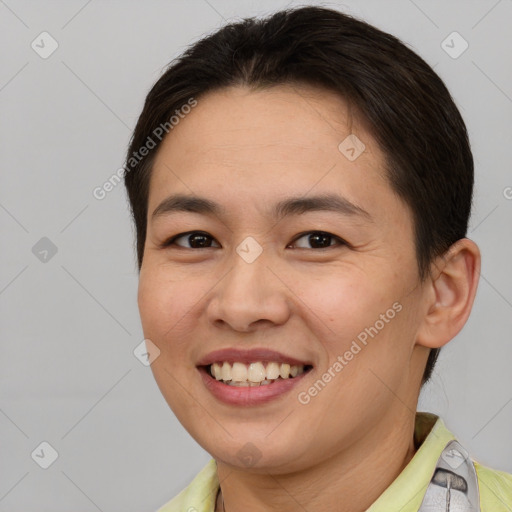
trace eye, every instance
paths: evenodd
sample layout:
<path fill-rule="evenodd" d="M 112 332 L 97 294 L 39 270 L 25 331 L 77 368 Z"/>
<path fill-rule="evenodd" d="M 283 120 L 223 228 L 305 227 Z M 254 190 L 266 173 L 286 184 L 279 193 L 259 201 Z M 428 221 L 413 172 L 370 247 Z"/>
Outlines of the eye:
<path fill-rule="evenodd" d="M 345 241 L 338 237 L 332 234 L 326 232 L 320 231 L 312 231 L 301 234 L 299 237 L 295 239 L 294 243 L 304 238 L 306 239 L 306 244 L 312 244 L 314 247 L 299 246 L 299 248 L 311 249 L 312 248 L 314 249 L 319 248 L 319 249 L 331 247 L 333 244 L 331 243 L 332 241 L 337 242 L 338 245 L 348 245 Z"/>
<path fill-rule="evenodd" d="M 196 231 L 181 233 L 172 237 L 163 243 L 162 247 L 176 246 L 187 249 L 201 249 L 215 247 L 220 247 L 213 237 L 206 232 Z M 301 249 L 325 249 L 337 245 L 339 246 L 348 245 L 344 240 L 330 233 L 321 231 L 309 231 L 301 234 L 296 238 L 293 243 L 287 246 L 296 245 L 298 240 L 306 239 L 305 246 L 303 242 L 297 246 Z M 183 238 L 189 245 L 183 245 L 183 243 L 176 243 Z M 218 245 L 212 245 L 213 242 Z M 306 246 L 310 244 L 313 246 Z"/>
<path fill-rule="evenodd" d="M 174 245 L 184 248 L 189 249 L 204 248 L 208 248 L 212 247 L 211 243 L 214 239 L 208 234 L 204 232 L 198 231 L 191 231 L 193 232 L 182 233 L 175 236 L 169 239 L 162 244 L 162 247 L 168 247 Z M 185 239 L 190 245 L 188 246 L 177 243 L 176 242 L 181 239 Z"/>

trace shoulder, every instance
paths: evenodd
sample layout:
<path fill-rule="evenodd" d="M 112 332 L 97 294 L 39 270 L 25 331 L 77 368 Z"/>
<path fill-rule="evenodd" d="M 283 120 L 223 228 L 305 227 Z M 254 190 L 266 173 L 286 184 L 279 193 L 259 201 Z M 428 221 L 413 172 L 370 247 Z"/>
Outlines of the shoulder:
<path fill-rule="evenodd" d="M 480 497 L 482 512 L 510 512 L 512 509 L 512 474 L 490 468 L 482 465 L 475 461 L 474 462 L 475 469 L 478 477 Z"/>
<path fill-rule="evenodd" d="M 157 512 L 213 512 L 217 493 L 219 485 L 217 474 L 216 460 L 211 459 L 194 478 L 190 484 L 171 500 L 161 507 Z"/>

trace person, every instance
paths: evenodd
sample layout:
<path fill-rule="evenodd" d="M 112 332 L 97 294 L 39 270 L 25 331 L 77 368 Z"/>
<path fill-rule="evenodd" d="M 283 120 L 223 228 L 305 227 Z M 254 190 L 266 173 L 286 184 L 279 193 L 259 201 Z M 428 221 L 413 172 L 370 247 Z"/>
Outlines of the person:
<path fill-rule="evenodd" d="M 161 507 L 160 512 L 363 511 L 512 511 L 512 475 L 478 464 L 438 416 L 416 410 L 421 386 L 430 379 L 440 349 L 461 331 L 472 309 L 480 268 L 480 250 L 466 235 L 471 208 L 474 175 L 473 160 L 465 124 L 444 83 L 418 55 L 393 36 L 355 18 L 329 8 L 306 6 L 230 23 L 192 45 L 168 67 L 149 92 L 129 144 L 124 179 L 135 225 L 139 275 L 138 304 L 152 372 L 164 397 L 183 427 L 213 458 L 179 495 Z"/>

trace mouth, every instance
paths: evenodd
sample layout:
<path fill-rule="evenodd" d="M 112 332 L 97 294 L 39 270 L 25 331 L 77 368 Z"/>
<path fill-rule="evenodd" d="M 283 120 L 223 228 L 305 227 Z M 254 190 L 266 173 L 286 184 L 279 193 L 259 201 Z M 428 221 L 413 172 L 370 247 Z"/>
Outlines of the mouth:
<path fill-rule="evenodd" d="M 263 405 L 286 395 L 302 381 L 313 369 L 313 365 L 292 365 L 288 363 L 279 363 L 275 361 L 257 361 L 250 363 L 226 361 L 221 361 L 206 365 L 197 366 L 205 387 L 218 401 L 231 406 L 252 406 Z"/>
<path fill-rule="evenodd" d="M 223 384 L 236 387 L 251 387 L 268 386 L 280 381 L 294 378 L 308 372 L 312 369 L 312 365 L 281 363 L 274 361 L 267 362 L 259 361 L 250 363 L 222 361 L 200 367 L 208 374 L 217 381 Z"/>
<path fill-rule="evenodd" d="M 295 387 L 314 369 L 310 361 L 300 360 L 276 351 L 264 348 L 240 349 L 234 347 L 213 351 L 198 361 L 197 367 L 206 388 L 217 400 L 229 405 L 248 406 L 263 404 L 281 397 Z"/>
<path fill-rule="evenodd" d="M 260 361 L 249 363 L 223 361 L 203 367 L 208 374 L 216 380 L 229 386 L 242 387 L 246 387 L 269 386 L 280 380 L 293 379 L 302 374 L 310 371 L 313 367 L 310 365 L 292 365 L 288 363 L 279 363 L 275 361 L 266 362 Z"/>

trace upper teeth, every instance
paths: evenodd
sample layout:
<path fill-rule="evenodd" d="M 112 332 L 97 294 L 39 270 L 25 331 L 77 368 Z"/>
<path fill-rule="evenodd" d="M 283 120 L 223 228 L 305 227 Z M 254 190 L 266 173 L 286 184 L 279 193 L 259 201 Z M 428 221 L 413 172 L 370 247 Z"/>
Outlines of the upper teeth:
<path fill-rule="evenodd" d="M 210 368 L 210 372 L 217 380 L 242 382 L 247 381 L 257 383 L 267 380 L 274 380 L 280 377 L 286 380 L 289 376 L 294 377 L 304 372 L 304 365 L 292 365 L 285 363 L 281 364 L 276 362 L 270 362 L 265 365 L 261 362 L 256 362 L 246 365 L 245 363 L 235 362 L 232 364 L 227 361 L 222 363 L 213 363 Z"/>

